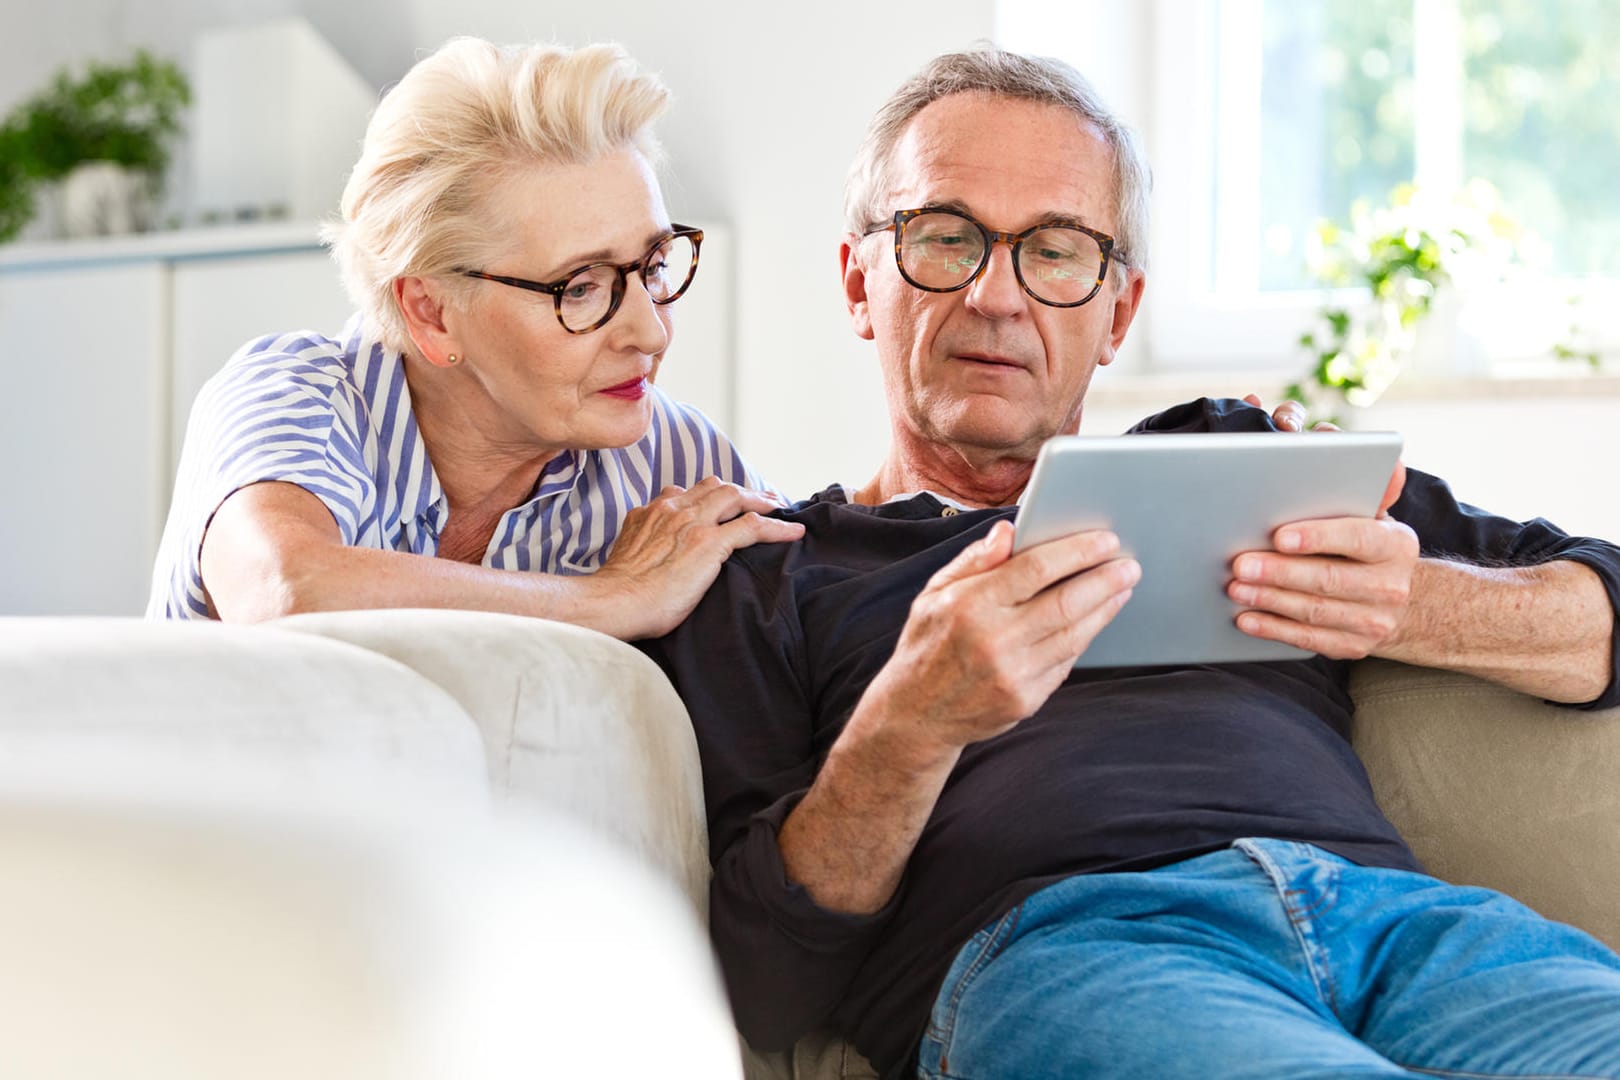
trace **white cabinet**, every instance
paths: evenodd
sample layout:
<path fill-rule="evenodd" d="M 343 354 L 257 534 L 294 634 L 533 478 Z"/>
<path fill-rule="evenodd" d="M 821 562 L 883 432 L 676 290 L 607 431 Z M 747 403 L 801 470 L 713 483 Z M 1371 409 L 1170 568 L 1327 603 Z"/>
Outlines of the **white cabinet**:
<path fill-rule="evenodd" d="M 163 510 L 162 493 L 167 483 L 163 433 L 166 422 L 165 340 L 167 276 L 161 264 L 142 263 L 0 275 L 0 350 L 6 374 L 0 409 L 0 613 L 57 613 L 138 612 L 143 606 Z"/>
<path fill-rule="evenodd" d="M 349 311 L 330 260 L 317 243 L 313 225 L 273 225 L 0 249 L 0 348 L 9 387 L 0 410 L 0 447 L 6 463 L 0 478 L 0 614 L 139 614 L 144 608 L 189 404 L 202 383 L 243 341 L 260 332 L 309 325 L 336 330 Z"/>
<path fill-rule="evenodd" d="M 203 384 L 247 341 L 265 334 L 307 329 L 336 336 L 351 313 L 350 304 L 340 285 L 335 265 L 324 249 L 182 260 L 171 264 L 172 312 L 172 382 L 169 388 L 170 427 L 168 433 L 169 477 L 171 484 L 191 406 Z"/>

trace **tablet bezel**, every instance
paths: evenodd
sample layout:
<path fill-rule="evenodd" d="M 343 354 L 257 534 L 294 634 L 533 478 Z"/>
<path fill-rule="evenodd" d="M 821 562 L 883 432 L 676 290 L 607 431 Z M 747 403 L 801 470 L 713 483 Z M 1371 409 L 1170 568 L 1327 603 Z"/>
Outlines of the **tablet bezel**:
<path fill-rule="evenodd" d="M 1401 435 L 1392 432 L 1252 433 L 1174 433 L 1119 436 L 1059 436 L 1044 443 L 1016 518 L 1015 551 L 1086 528 L 1109 528 L 1121 537 L 1121 554 L 1137 558 L 1144 572 L 1129 602 L 1076 662 L 1077 667 L 1155 666 L 1302 659 L 1314 655 L 1295 647 L 1245 634 L 1233 622 L 1241 608 L 1226 595 L 1232 560 L 1243 551 L 1270 550 L 1274 529 L 1293 520 L 1374 515 L 1402 449 Z"/>

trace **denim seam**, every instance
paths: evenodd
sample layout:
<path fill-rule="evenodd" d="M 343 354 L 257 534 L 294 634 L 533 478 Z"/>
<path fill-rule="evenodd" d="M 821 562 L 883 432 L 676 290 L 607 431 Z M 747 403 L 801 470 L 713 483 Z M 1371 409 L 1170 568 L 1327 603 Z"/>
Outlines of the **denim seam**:
<path fill-rule="evenodd" d="M 930 1023 L 930 1033 L 944 1040 L 954 1029 L 955 1018 L 961 997 L 983 967 L 999 953 L 999 946 L 1010 927 L 1015 927 L 1023 905 L 1020 904 L 1009 910 L 993 925 L 976 933 L 970 943 L 983 939 L 983 943 L 970 965 L 959 977 L 952 988 L 945 1012 L 944 1027 Z"/>
<path fill-rule="evenodd" d="M 1608 1080 L 1607 1074 L 1581 1074 L 1559 1073 L 1555 1074 L 1488 1072 L 1453 1070 L 1409 1064 L 1391 1060 L 1399 1067 L 1421 1075 L 1451 1078 L 1458 1080 Z"/>
<path fill-rule="evenodd" d="M 940 1043 L 939 1075 L 949 1076 L 949 1049 L 954 1037 L 954 1030 L 961 998 L 983 968 L 998 956 L 1001 950 L 1016 931 L 1024 905 L 1020 903 L 1009 910 L 991 927 L 976 934 L 973 940 L 984 937 L 984 943 L 970 965 L 961 975 L 953 986 L 944 1012 L 943 1027 L 930 1022 L 928 1033 Z"/>
<path fill-rule="evenodd" d="M 1307 920 L 1314 916 L 1327 902 L 1325 896 L 1307 908 L 1298 906 L 1290 897 L 1299 895 L 1303 890 L 1289 888 L 1282 870 L 1269 853 L 1259 846 L 1240 841 L 1236 845 L 1259 866 L 1276 892 L 1283 907 L 1308 972 L 1319 997 L 1342 1024 L 1342 1018 L 1331 979 L 1322 955 L 1322 948 Z M 1334 888 L 1336 892 L 1338 871 L 1334 871 Z"/>

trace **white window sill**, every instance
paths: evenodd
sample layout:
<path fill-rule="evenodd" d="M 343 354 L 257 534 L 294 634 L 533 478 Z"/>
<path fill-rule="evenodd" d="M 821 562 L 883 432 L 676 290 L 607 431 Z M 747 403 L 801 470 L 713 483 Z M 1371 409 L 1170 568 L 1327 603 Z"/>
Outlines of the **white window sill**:
<path fill-rule="evenodd" d="M 1460 400 L 1568 399 L 1620 398 L 1620 369 L 1613 364 L 1595 373 L 1576 361 L 1533 361 L 1499 365 L 1489 376 L 1431 378 L 1401 377 L 1380 397 L 1381 402 Z M 1241 397 L 1249 393 L 1259 394 L 1268 406 L 1275 404 L 1296 373 L 1282 373 L 1274 369 L 1227 369 L 1219 370 L 1111 374 L 1105 371 L 1097 375 L 1087 396 L 1087 406 L 1099 409 L 1139 409 L 1151 411 L 1200 397 Z"/>

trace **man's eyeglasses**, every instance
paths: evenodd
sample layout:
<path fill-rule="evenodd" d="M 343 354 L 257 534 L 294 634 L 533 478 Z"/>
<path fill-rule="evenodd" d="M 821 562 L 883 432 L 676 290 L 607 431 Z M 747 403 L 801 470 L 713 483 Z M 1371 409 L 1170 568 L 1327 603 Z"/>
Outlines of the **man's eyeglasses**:
<path fill-rule="evenodd" d="M 463 275 L 553 296 L 556 315 L 563 328 L 571 334 L 584 334 L 601 327 L 612 319 L 625 297 L 628 274 L 637 272 L 654 304 L 668 305 L 683 295 L 696 273 L 703 231 L 676 223 L 671 234 L 657 241 L 644 257 L 626 264 L 596 263 L 581 267 L 554 282 L 542 282 L 473 270 L 460 270 Z"/>
<path fill-rule="evenodd" d="M 902 277 L 913 286 L 929 292 L 952 292 L 967 286 L 984 274 L 994 242 L 1011 245 L 1015 275 L 1025 293 L 1041 303 L 1056 307 L 1077 307 L 1094 298 L 1104 280 L 1115 242 L 1111 236 L 1077 225 L 1054 223 L 1038 225 L 1016 234 L 991 230 L 964 213 L 945 209 L 925 208 L 897 211 L 889 224 L 870 229 L 865 235 L 893 229 L 895 258 Z"/>

